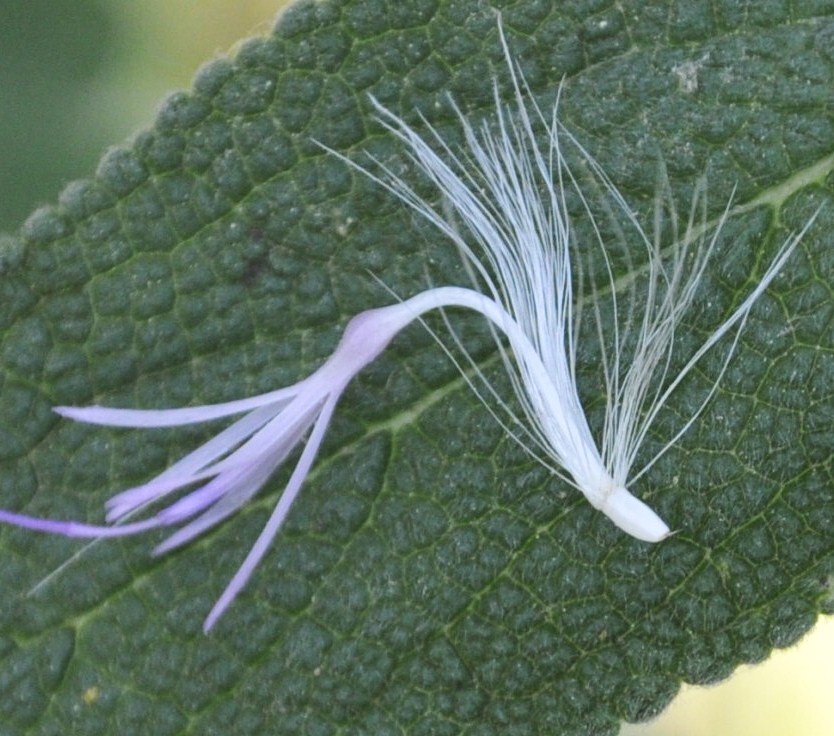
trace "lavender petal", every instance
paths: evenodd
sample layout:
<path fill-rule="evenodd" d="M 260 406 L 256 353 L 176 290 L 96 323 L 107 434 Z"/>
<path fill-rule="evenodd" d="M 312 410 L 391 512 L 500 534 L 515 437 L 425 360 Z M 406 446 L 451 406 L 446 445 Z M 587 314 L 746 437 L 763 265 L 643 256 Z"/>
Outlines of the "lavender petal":
<path fill-rule="evenodd" d="M 249 411 L 266 405 L 289 400 L 302 390 L 305 380 L 291 386 L 257 396 L 223 403 L 173 409 L 149 410 L 114 408 L 95 405 L 86 407 L 66 406 L 53 406 L 53 411 L 72 420 L 85 423 L 109 426 L 141 428 L 154 428 L 199 423 Z"/>
<path fill-rule="evenodd" d="M 152 518 L 129 524 L 125 524 L 117 527 L 87 524 L 71 521 L 40 518 L 8 511 L 0 510 L 0 522 L 36 531 L 75 538 L 95 538 L 128 536 L 152 529 L 162 525 L 160 521 Z"/>

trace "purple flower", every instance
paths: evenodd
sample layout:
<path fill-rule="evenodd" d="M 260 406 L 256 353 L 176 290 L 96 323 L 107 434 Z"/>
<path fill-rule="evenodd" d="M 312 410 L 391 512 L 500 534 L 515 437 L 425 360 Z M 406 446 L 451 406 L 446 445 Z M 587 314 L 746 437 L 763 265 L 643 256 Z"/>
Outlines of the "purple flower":
<path fill-rule="evenodd" d="M 243 400 L 191 408 L 152 410 L 121 409 L 101 407 L 56 407 L 54 411 L 72 420 L 99 425 L 141 428 L 169 427 L 208 421 L 246 412 L 240 419 L 148 482 L 120 493 L 107 502 L 106 520 L 113 526 L 46 519 L 0 510 L 0 521 L 38 531 L 74 537 L 102 538 L 130 535 L 160 527 L 177 526 L 181 527 L 153 550 L 159 555 L 185 544 L 245 506 L 298 444 L 306 443 L 278 503 L 258 539 L 204 622 L 204 631 L 208 631 L 246 583 L 284 521 L 312 465 L 338 401 L 348 382 L 383 350 L 395 334 L 417 314 L 403 304 L 363 312 L 352 319 L 334 353 L 316 372 L 292 386 Z M 189 488 L 194 488 L 151 517 L 129 523 L 126 519 L 166 497 Z"/>

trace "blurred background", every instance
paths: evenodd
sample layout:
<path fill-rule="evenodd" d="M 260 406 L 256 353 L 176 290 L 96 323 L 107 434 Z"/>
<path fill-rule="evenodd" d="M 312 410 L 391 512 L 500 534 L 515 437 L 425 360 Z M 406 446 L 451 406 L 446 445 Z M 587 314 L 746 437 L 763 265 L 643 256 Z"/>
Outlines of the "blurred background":
<path fill-rule="evenodd" d="M 36 206 L 55 201 L 62 187 L 72 179 L 92 176 L 102 151 L 152 123 L 158 106 L 170 90 L 187 88 L 200 63 L 232 51 L 239 39 L 268 33 L 283 0 L 0 0 L 0 232 L 15 230 Z M 763 665 L 741 668 L 729 681 L 709 688 L 686 688 L 666 712 L 650 724 L 624 727 L 622 736 L 824 736 L 834 735 L 834 699 L 830 691 L 834 676 L 834 620 L 824 620 L 797 647 L 777 653 Z"/>
<path fill-rule="evenodd" d="M 122 143 L 132 132 L 150 125 L 167 91 L 186 88 L 201 63 L 229 51 L 236 41 L 254 35 L 267 35 L 284 0 L 0 0 L 0 215 L 0 232 L 16 229 L 36 205 L 53 202 L 67 181 L 91 176 L 103 151 L 111 144 Z"/>

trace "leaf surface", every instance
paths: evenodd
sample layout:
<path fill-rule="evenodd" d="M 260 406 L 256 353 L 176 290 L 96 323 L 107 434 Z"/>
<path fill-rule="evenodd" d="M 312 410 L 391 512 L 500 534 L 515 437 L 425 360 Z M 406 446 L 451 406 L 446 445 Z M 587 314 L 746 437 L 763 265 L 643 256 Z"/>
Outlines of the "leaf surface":
<path fill-rule="evenodd" d="M 569 4 L 522 2 L 502 11 L 509 43 L 537 100 L 550 106 L 564 77 L 561 118 L 593 153 L 650 227 L 658 160 L 665 161 L 676 202 L 686 203 L 700 174 L 708 178 L 711 215 L 718 215 L 734 189 L 736 209 L 697 303 L 680 333 L 682 351 L 693 349 L 748 291 L 785 238 L 824 206 L 788 267 L 756 307 L 720 390 L 696 424 L 635 488 L 679 533 L 655 547 L 628 538 L 508 439 L 424 329 L 412 326 L 348 389 L 313 473 L 279 538 L 243 594 L 208 638 L 199 625 L 261 528 L 287 477 L 280 472 L 245 510 L 211 534 L 173 555 L 150 557 L 154 536 L 95 544 L 32 595 L 28 591 L 80 549 L 82 544 L 8 528 L 2 531 L 0 714 L 6 733 L 257 734 L 603 734 L 660 711 L 684 681 L 710 683 L 798 638 L 830 604 L 834 540 L 832 338 L 831 174 L 834 140 L 830 111 L 834 6 L 818 3 L 705 4 L 645 2 Z M 0 495 L 3 507 L 32 514 L 100 521 L 106 498 L 148 478 L 216 431 L 211 427 L 141 432 L 79 426 L 53 415 L 51 405 L 93 403 L 141 407 L 198 405 L 251 395 L 294 382 L 322 363 L 353 313 L 392 300 L 371 274 L 405 297 L 433 282 L 467 283 L 455 250 L 387 194 L 314 144 L 313 138 L 360 160 L 365 150 L 392 166 L 406 166 L 402 149 L 373 119 L 368 94 L 415 122 L 418 112 L 454 139 L 447 93 L 475 120 L 490 115 L 493 77 L 507 85 L 493 8 L 470 0 L 397 4 L 359 1 L 300 3 L 282 17 L 272 37 L 246 42 L 235 58 L 206 65 L 189 93 L 171 97 L 151 130 L 106 156 L 93 179 L 69 185 L 56 206 L 36 211 L 18 235 L 0 240 Z M 722 365 L 719 351 L 680 385 L 645 448 L 647 460 L 698 405 Z M 501 388 L 500 368 L 487 331 L 477 320 L 451 315 L 469 350 Z M 591 345 L 579 355 L 583 390 L 595 428 L 600 428 L 599 357 Z"/>

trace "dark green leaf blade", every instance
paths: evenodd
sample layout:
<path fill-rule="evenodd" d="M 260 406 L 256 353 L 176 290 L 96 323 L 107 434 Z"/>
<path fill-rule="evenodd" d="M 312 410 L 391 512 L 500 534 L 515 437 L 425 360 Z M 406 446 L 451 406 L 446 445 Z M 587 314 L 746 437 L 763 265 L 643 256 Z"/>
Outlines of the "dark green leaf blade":
<path fill-rule="evenodd" d="M 627 538 L 507 439 L 426 333 L 412 327 L 347 392 L 315 470 L 266 562 L 211 636 L 200 634 L 200 623 L 260 529 L 287 476 L 278 474 L 252 506 L 203 540 L 162 559 L 147 554 L 159 537 L 97 543 L 32 596 L 27 592 L 79 548 L 79 543 L 4 529 L 0 715 L 8 733 L 502 733 L 615 733 L 620 721 L 653 714 L 687 681 L 710 682 L 800 636 L 826 607 L 834 546 L 834 500 L 830 479 L 832 261 L 826 239 L 833 217 L 829 202 L 785 273 L 756 309 L 722 389 L 692 431 L 635 488 L 680 532 L 655 548 Z M 454 136 L 446 92 L 474 117 L 489 114 L 492 76 L 506 80 L 493 10 L 477 2 L 389 4 L 357 1 L 300 4 L 284 16 L 272 38 L 247 42 L 234 60 L 215 62 L 202 71 L 191 94 L 172 97 L 152 130 L 105 157 L 94 180 L 69 186 L 58 205 L 35 213 L 18 237 L 0 242 L 0 495 L 3 507 L 56 517 L 101 520 L 103 502 L 117 490 L 143 481 L 212 433 L 212 427 L 134 433 L 74 425 L 51 414 L 51 405 L 97 403 L 150 407 L 193 405 L 241 397 L 292 383 L 321 363 L 353 313 L 391 300 L 368 270 L 404 297 L 424 288 L 426 263 L 434 280 L 465 282 L 454 250 L 376 187 L 322 151 L 312 138 L 355 156 L 365 149 L 396 166 L 403 153 L 370 117 L 369 93 L 414 121 L 416 110 Z M 533 93 L 548 105 L 565 76 L 562 116 L 636 205 L 649 212 L 661 156 L 681 203 L 705 171 L 716 213 L 737 185 L 736 201 L 749 210 L 730 224 L 704 294 L 680 339 L 692 347 L 746 291 L 790 230 L 798 229 L 830 195 L 834 135 L 830 120 L 832 9 L 812 8 L 794 18 L 767 4 L 745 11 L 638 2 L 603 8 L 527 2 L 504 10 L 504 25 Z M 698 402 L 721 363 L 716 355 L 677 392 L 646 450 L 661 446 Z M 476 320 L 455 321 L 486 370 L 498 368 L 487 335 Z M 597 363 L 589 350 L 581 364 L 592 414 Z"/>

